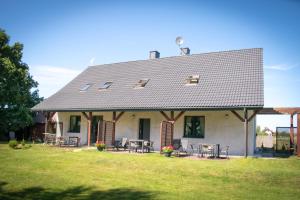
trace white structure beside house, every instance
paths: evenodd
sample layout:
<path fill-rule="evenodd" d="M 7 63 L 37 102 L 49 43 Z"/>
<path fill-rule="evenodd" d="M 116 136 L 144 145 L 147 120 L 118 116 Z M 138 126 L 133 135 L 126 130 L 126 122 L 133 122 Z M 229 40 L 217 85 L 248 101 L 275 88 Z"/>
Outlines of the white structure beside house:
<path fill-rule="evenodd" d="M 256 48 L 239 50 L 160 58 L 158 52 L 151 52 L 149 60 L 135 61 L 89 67 L 57 93 L 35 106 L 32 110 L 52 113 L 51 118 L 57 123 L 61 123 L 63 127 L 57 126 L 57 136 L 73 136 L 80 137 L 82 145 L 94 143 L 97 137 L 98 121 L 104 120 L 114 122 L 113 135 L 113 140 L 125 137 L 129 139 L 141 139 L 153 141 L 155 150 L 161 149 L 161 121 L 170 121 L 175 125 L 172 134 L 172 139 L 188 138 L 190 144 L 196 145 L 201 143 L 218 144 L 222 146 L 230 146 L 229 153 L 235 155 L 253 155 L 255 147 L 255 115 L 263 106 L 264 101 L 263 92 L 263 72 L 262 49 Z"/>

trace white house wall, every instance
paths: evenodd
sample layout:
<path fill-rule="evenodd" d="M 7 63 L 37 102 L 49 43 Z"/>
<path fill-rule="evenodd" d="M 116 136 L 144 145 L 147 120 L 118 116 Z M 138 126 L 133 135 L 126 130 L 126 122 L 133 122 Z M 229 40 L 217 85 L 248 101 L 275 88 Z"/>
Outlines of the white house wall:
<path fill-rule="evenodd" d="M 245 143 L 244 124 L 235 116 L 229 111 L 191 111 L 189 112 L 185 112 L 176 122 L 174 126 L 174 139 L 183 137 L 184 127 L 184 116 L 205 116 L 205 136 L 203 139 L 189 138 L 189 144 L 210 143 L 218 143 L 222 146 L 230 145 L 230 154 L 239 155 L 244 155 Z M 139 123 L 139 119 L 146 118 L 150 119 L 150 140 L 154 142 L 154 148 L 159 151 L 160 145 L 160 122 L 166 119 L 158 112 L 125 112 L 116 124 L 116 139 L 123 137 L 127 137 L 129 139 L 134 139 L 138 138 Z M 56 116 L 56 122 L 63 122 L 63 133 L 58 128 L 57 135 L 72 136 L 77 136 L 81 138 L 81 144 L 87 144 L 87 121 L 81 112 L 59 112 Z M 69 126 L 70 115 L 81 115 L 81 124 L 80 133 L 72 133 L 68 132 Z M 253 154 L 255 146 L 255 117 L 249 124 L 249 155 Z M 111 121 L 112 119 L 112 112 L 93 112 L 93 115 L 102 115 L 104 120 Z M 166 112 L 169 116 L 170 116 L 170 112 Z M 180 112 L 175 112 L 175 116 Z M 242 116 L 242 112 L 238 113 Z M 252 111 L 248 113 L 251 115 Z"/>

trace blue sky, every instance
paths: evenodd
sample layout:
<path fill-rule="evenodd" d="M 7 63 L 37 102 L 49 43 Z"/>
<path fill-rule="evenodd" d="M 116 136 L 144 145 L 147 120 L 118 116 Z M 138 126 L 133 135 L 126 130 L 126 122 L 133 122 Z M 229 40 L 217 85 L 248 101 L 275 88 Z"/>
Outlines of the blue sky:
<path fill-rule="evenodd" d="M 89 65 L 134 60 L 147 59 L 149 50 L 159 50 L 162 57 L 178 55 L 179 51 L 174 41 L 177 35 L 183 36 L 185 40 L 184 46 L 190 47 L 192 53 L 200 53 L 214 51 L 259 47 L 264 48 L 265 98 L 265 106 L 300 106 L 300 94 L 299 90 L 300 80 L 300 1 L 292 0 L 239 1 L 235 0 L 221 1 L 158 1 L 154 0 L 150 1 L 88 1 L 80 0 L 44 1 L 0 0 L 1 5 L 0 20 L 0 25 L 11 37 L 11 42 L 19 41 L 25 45 L 23 59 L 30 67 L 30 71 L 39 84 L 40 96 L 48 97 L 63 86 Z M 274 125 L 289 126 L 288 116 L 271 117 L 258 117 L 258 125 L 275 127 Z"/>

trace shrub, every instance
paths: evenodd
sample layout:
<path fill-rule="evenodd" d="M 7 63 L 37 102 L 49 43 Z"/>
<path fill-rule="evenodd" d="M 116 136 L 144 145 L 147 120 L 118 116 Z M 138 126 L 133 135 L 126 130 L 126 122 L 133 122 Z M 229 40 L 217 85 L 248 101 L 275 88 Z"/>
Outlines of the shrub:
<path fill-rule="evenodd" d="M 262 141 L 261 147 L 261 151 L 264 151 L 264 146 Z"/>
<path fill-rule="evenodd" d="M 26 145 L 26 141 L 23 139 L 21 143 L 22 146 L 24 147 Z"/>
<path fill-rule="evenodd" d="M 282 150 L 285 151 L 286 149 L 286 147 L 284 143 L 282 146 Z"/>
<path fill-rule="evenodd" d="M 97 141 L 96 144 L 97 149 L 100 151 L 103 151 L 101 150 L 105 149 L 106 146 L 104 142 L 100 141 Z"/>
<path fill-rule="evenodd" d="M 9 143 L 9 147 L 14 148 L 12 149 L 16 149 L 18 145 L 18 142 L 15 140 L 10 140 Z"/>

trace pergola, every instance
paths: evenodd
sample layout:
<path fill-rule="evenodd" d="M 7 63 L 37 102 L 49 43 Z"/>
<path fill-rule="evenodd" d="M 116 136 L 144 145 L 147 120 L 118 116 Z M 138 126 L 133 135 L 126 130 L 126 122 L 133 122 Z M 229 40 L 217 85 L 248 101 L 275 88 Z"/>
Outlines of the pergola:
<path fill-rule="evenodd" d="M 294 116 L 297 115 L 297 152 L 297 156 L 300 156 L 300 107 L 273 107 L 275 108 L 270 107 L 268 108 L 264 108 L 257 113 L 258 114 L 268 115 L 269 114 L 276 115 L 274 114 L 286 115 L 290 115 L 290 142 L 291 146 L 295 146 L 294 141 L 294 123 L 293 125 Z"/>

